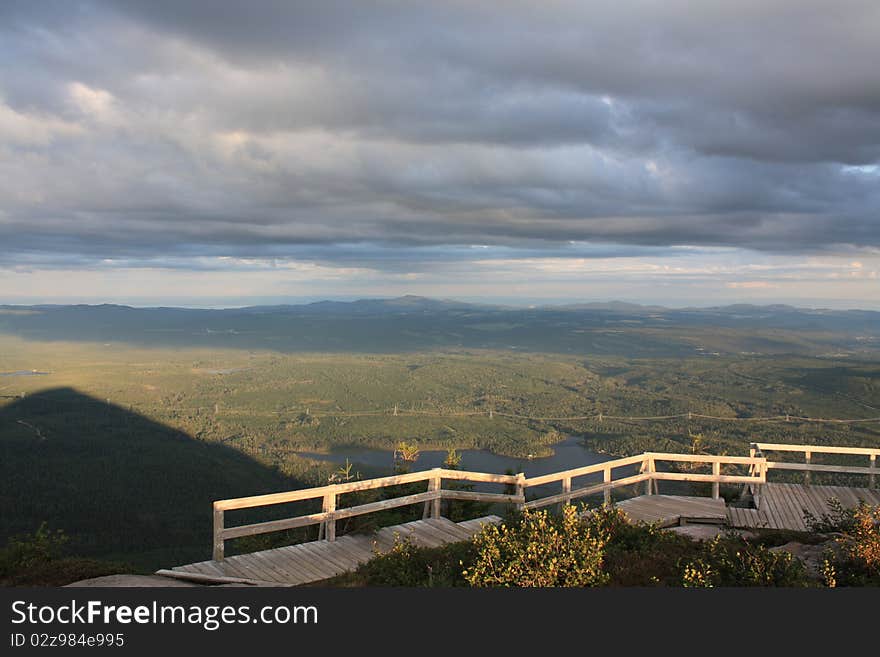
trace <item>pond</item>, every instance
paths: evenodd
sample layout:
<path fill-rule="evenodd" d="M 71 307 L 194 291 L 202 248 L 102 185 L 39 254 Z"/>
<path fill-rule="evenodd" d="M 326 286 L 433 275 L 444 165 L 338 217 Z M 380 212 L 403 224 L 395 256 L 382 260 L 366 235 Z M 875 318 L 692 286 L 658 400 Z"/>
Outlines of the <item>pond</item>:
<path fill-rule="evenodd" d="M 465 449 L 458 452 L 462 457 L 458 470 L 503 474 L 509 471 L 515 473 L 522 472 L 528 477 L 553 473 L 612 460 L 618 457 L 596 453 L 585 447 L 581 438 L 577 436 L 571 436 L 553 446 L 554 453 L 550 456 L 527 459 L 500 455 L 483 449 Z M 394 462 L 393 451 L 353 446 L 336 447 L 325 453 L 299 452 L 300 456 L 344 466 L 347 460 L 353 464 L 353 471 L 357 472 L 359 468 L 368 469 L 371 473 L 382 468 L 390 473 Z M 447 454 L 446 450 L 422 450 L 409 470 L 420 471 L 442 466 Z M 561 492 L 561 484 L 556 482 L 529 489 L 529 499 Z M 600 482 L 603 476 L 601 472 L 573 481 L 573 487 L 583 486 L 587 482 Z M 614 471 L 615 479 L 635 472 L 637 466 L 620 468 Z M 492 492 L 500 492 L 499 486 L 490 484 L 476 484 L 474 489 Z M 373 476 L 364 472 L 364 477 Z"/>

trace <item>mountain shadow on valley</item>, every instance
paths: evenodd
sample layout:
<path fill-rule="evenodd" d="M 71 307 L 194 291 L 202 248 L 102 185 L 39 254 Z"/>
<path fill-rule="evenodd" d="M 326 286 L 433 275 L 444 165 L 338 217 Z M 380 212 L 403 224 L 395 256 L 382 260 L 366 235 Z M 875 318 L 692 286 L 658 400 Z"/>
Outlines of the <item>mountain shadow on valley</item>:
<path fill-rule="evenodd" d="M 75 555 L 123 560 L 144 570 L 210 558 L 213 500 L 300 488 L 305 485 L 223 444 L 202 442 L 182 432 L 121 407 L 94 398 L 70 388 L 56 388 L 37 392 L 0 408 L 0 546 L 12 535 L 32 532 L 45 520 L 50 529 L 63 529 L 70 539 L 67 550 Z"/>

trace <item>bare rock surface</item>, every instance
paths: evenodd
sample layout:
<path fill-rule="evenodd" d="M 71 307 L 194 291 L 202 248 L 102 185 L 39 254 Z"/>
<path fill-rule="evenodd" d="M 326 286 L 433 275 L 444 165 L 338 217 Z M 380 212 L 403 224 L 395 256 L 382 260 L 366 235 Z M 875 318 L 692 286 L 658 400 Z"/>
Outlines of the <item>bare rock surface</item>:
<path fill-rule="evenodd" d="M 687 525 L 671 527 L 668 530 L 695 540 L 711 540 L 725 533 L 728 529 L 720 525 L 702 524 L 687 524 Z M 750 538 L 754 536 L 751 532 L 736 529 L 736 533 L 740 535 L 744 538 Z"/>
<path fill-rule="evenodd" d="M 837 545 L 836 541 L 833 540 L 818 544 L 805 544 L 794 541 L 790 542 L 778 547 L 770 548 L 770 551 L 777 552 L 789 552 L 802 561 L 810 576 L 816 578 L 822 578 L 822 568 L 826 551 L 835 549 Z"/>

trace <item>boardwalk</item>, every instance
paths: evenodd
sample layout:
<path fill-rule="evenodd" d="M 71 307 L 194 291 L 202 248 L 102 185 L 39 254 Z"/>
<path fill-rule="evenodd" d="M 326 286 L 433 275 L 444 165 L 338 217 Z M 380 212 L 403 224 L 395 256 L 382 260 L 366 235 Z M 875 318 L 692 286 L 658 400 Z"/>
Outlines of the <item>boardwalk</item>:
<path fill-rule="evenodd" d="M 240 583 L 291 586 L 323 581 L 355 569 L 378 551 L 386 551 L 394 544 L 395 536 L 410 538 L 416 545 L 433 547 L 471 539 L 482 524 L 502 522 L 496 514 L 456 524 L 440 515 L 445 500 L 469 500 L 510 509 L 527 510 L 569 503 L 589 497 L 611 503 L 614 490 L 627 499 L 616 503 L 632 520 L 667 526 L 691 523 L 708 523 L 746 529 L 805 530 L 804 510 L 819 518 L 831 511 L 827 500 L 835 498 L 850 509 L 862 500 L 872 505 L 880 504 L 880 493 L 876 490 L 879 448 L 752 443 L 749 456 L 656 453 L 651 452 L 529 478 L 522 473 L 502 475 L 437 468 L 379 478 L 214 502 L 213 559 L 157 572 L 163 575 L 208 583 Z M 321 540 L 225 558 L 225 542 L 236 539 L 319 524 Z M 414 505 L 422 511 L 422 519 L 378 530 L 374 535 L 336 535 L 338 520 Z M 292 503 L 308 504 L 299 515 L 253 524 L 227 526 L 227 512 Z M 711 497 L 656 494 L 659 481 L 711 483 Z M 827 472 L 862 477 L 867 488 L 810 485 L 812 472 Z M 727 506 L 721 495 L 721 486 L 751 493 L 753 507 Z M 769 470 L 803 471 L 803 484 L 767 482 Z M 454 486 L 444 489 L 445 481 L 466 481 L 503 487 L 501 492 L 486 492 Z M 559 483 L 561 492 L 527 500 L 527 489 Z M 789 455 L 786 461 L 771 461 L 764 455 L 769 451 Z M 404 488 L 397 498 L 380 494 L 389 487 Z M 825 461 L 838 455 L 848 458 L 848 464 L 832 464 Z M 793 461 L 790 454 L 803 453 L 804 462 Z M 867 465 L 851 465 L 858 458 L 867 459 Z M 823 462 L 811 460 L 817 454 Z"/>
<path fill-rule="evenodd" d="M 779 483 L 768 483 L 763 486 L 760 509 L 728 507 L 728 524 L 733 527 L 742 528 L 761 528 L 803 531 L 808 529 L 804 521 L 804 511 L 808 511 L 818 519 L 831 511 L 827 501 L 832 498 L 839 500 L 844 507 L 849 508 L 855 507 L 861 499 L 871 505 L 880 504 L 880 491 L 863 488 Z"/>
<path fill-rule="evenodd" d="M 502 519 L 496 516 L 488 516 L 459 523 L 442 518 L 432 518 L 383 528 L 372 535 L 345 535 L 332 542 L 323 540 L 228 557 L 221 561 L 206 561 L 177 567 L 170 570 L 161 570 L 156 574 L 205 583 L 238 583 L 279 586 L 293 586 L 326 580 L 343 573 L 353 571 L 361 564 L 375 556 L 377 552 L 387 552 L 394 544 L 395 538 L 408 539 L 417 546 L 435 547 L 448 543 L 470 540 L 483 524 L 498 524 Z"/>
<path fill-rule="evenodd" d="M 685 524 L 689 522 L 696 523 L 724 524 L 727 519 L 727 509 L 724 500 L 701 497 L 658 495 L 646 495 L 619 502 L 615 505 L 625 512 L 630 519 L 649 524 L 656 524 L 661 527 Z"/>

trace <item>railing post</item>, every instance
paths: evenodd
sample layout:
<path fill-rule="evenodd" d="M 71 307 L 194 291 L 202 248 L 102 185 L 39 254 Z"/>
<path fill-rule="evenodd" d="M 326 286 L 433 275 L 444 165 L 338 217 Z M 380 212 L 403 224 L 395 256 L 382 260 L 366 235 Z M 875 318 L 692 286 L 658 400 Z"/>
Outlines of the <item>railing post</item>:
<path fill-rule="evenodd" d="M 611 483 L 611 469 L 612 468 L 608 467 L 603 470 L 603 481 L 606 485 Z M 604 502 L 606 505 L 611 503 L 611 490 L 610 485 L 604 489 Z"/>
<path fill-rule="evenodd" d="M 872 471 L 877 469 L 876 466 L 876 454 L 869 455 L 870 461 L 870 466 L 869 466 Z M 869 488 L 874 488 L 876 481 L 874 472 L 871 472 L 869 476 Z"/>
<path fill-rule="evenodd" d="M 437 518 L 441 517 L 442 487 L 441 468 L 435 468 L 434 473 L 429 482 L 429 490 L 437 492 L 438 496 L 437 498 L 431 501 L 431 518 Z"/>
<path fill-rule="evenodd" d="M 805 470 L 804 475 L 804 485 L 810 485 L 811 481 L 811 474 L 809 470 Z M 808 467 L 811 463 L 811 451 L 805 451 L 805 462 Z"/>
<path fill-rule="evenodd" d="M 717 480 L 713 482 L 712 489 L 712 495 L 713 499 L 720 499 L 720 482 Z M 720 477 L 721 463 L 717 461 L 713 463 L 713 476 Z"/>
<path fill-rule="evenodd" d="M 524 473 L 517 473 L 517 481 L 515 489 L 515 495 L 520 498 L 524 500 L 525 492 L 525 480 L 526 478 Z M 517 511 L 522 511 L 524 507 L 524 502 L 517 502 L 516 507 Z"/>
<path fill-rule="evenodd" d="M 649 457 L 647 460 L 647 469 L 649 477 L 646 482 L 646 495 L 651 495 L 657 492 L 657 488 L 655 484 L 654 478 L 655 468 L 655 462 L 653 457 Z"/>
<path fill-rule="evenodd" d="M 213 561 L 224 561 L 224 541 L 223 537 L 224 525 L 224 511 L 217 508 L 217 504 L 214 502 L 213 509 Z"/>
<path fill-rule="evenodd" d="M 755 471 L 759 477 L 759 483 L 753 488 L 753 499 L 756 509 L 760 509 L 760 505 L 763 485 L 766 483 L 767 477 L 767 472 L 766 459 L 763 459 L 756 467 Z"/>
<path fill-rule="evenodd" d="M 562 479 L 562 490 L 563 494 L 571 492 L 571 477 L 566 477 Z M 564 499 L 563 504 L 571 504 L 571 497 L 567 495 Z"/>
<path fill-rule="evenodd" d="M 323 512 L 331 514 L 329 518 L 325 520 L 325 537 L 328 542 L 333 542 L 336 538 L 336 521 L 333 515 L 336 509 L 336 495 L 335 491 L 325 494 L 323 501 Z"/>

